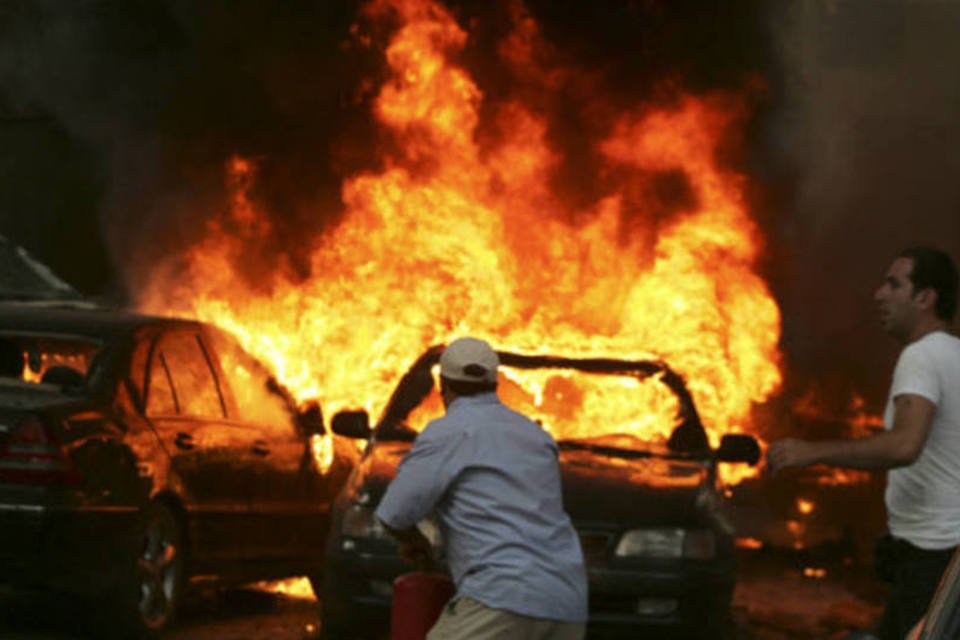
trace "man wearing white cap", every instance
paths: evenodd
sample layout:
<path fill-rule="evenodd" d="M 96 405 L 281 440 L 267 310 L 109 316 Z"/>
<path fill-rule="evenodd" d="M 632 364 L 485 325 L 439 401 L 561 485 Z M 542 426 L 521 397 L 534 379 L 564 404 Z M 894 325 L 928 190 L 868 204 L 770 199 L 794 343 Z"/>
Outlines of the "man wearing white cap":
<path fill-rule="evenodd" d="M 428 640 L 540 639 L 573 640 L 583 638 L 587 614 L 587 587 L 585 569 L 577 535 L 563 508 L 557 447 L 551 436 L 535 423 L 503 405 L 496 394 L 499 357 L 486 342 L 473 338 L 453 340 L 440 357 L 441 391 L 447 414 L 426 426 L 402 462 L 377 511 L 377 517 L 401 542 L 401 552 L 411 561 L 429 556 L 430 546 L 415 524 L 433 512 L 437 517 L 445 545 L 446 557 L 457 592 L 429 634 Z"/>

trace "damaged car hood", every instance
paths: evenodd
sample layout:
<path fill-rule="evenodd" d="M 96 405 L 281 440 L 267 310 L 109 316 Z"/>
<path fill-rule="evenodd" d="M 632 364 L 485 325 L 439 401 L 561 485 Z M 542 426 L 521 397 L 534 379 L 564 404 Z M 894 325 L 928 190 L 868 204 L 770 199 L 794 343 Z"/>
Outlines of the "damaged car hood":
<path fill-rule="evenodd" d="M 565 509 L 574 521 L 600 524 L 617 522 L 628 526 L 657 525 L 682 525 L 697 521 L 699 514 L 697 499 L 702 487 L 710 479 L 705 466 L 699 462 L 650 457 L 634 459 L 587 450 L 561 451 L 560 459 Z"/>
<path fill-rule="evenodd" d="M 662 457 L 646 457 L 634 459 L 608 451 L 602 453 L 588 449 L 565 450 L 561 447 L 560 459 L 565 509 L 574 521 L 593 524 L 616 523 L 638 526 L 651 524 L 679 526 L 699 521 L 702 516 L 697 501 L 703 486 L 711 480 L 705 464 L 699 461 L 666 459 Z M 367 493 L 373 504 L 378 503 L 412 443 L 397 441 L 376 441 L 356 472 L 365 479 L 363 486 L 355 488 Z"/>

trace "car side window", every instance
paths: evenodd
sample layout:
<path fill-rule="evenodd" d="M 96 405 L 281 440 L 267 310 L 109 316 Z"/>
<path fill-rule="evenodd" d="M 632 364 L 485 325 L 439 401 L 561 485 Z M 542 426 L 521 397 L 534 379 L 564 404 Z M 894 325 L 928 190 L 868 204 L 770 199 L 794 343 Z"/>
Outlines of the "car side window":
<path fill-rule="evenodd" d="M 154 353 L 151 363 L 146 390 L 146 403 L 145 412 L 147 416 L 152 417 L 179 414 L 179 409 L 176 396 L 174 395 L 170 373 L 166 360 L 162 351 L 158 348 Z"/>
<path fill-rule="evenodd" d="M 197 335 L 189 332 L 176 332 L 167 335 L 162 339 L 154 353 L 154 359 L 168 372 L 175 400 L 180 414 L 193 417 L 216 419 L 224 418 L 226 413 L 218 386 L 218 382 L 211 368 L 210 363 Z"/>
<path fill-rule="evenodd" d="M 239 421 L 253 423 L 266 428 L 273 434 L 296 434 L 296 426 L 290 401 L 265 366 L 244 350 L 233 337 L 217 329 L 209 332 L 210 341 L 213 345 L 226 381 L 233 393 L 238 415 L 230 417 Z"/>

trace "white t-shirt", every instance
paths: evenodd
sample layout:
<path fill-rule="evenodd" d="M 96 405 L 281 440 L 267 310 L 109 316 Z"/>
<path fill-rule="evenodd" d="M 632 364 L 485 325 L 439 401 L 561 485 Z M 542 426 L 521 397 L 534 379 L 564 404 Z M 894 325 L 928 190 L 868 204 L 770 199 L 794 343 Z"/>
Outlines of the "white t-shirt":
<path fill-rule="evenodd" d="M 951 548 L 960 544 L 960 339 L 942 331 L 935 331 L 908 345 L 901 353 L 896 366 L 884 418 L 886 430 L 892 429 L 894 417 L 894 399 L 901 394 L 914 394 L 928 399 L 936 405 L 936 410 L 925 445 L 920 455 L 911 465 L 889 470 L 885 497 L 890 533 L 921 548 L 932 550 Z"/>

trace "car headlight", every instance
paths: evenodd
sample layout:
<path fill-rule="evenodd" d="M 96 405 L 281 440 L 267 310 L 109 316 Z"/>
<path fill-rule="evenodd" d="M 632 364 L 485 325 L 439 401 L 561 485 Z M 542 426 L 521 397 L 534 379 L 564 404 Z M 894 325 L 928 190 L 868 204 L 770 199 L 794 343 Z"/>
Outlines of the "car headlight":
<path fill-rule="evenodd" d="M 714 558 L 715 553 L 715 543 L 713 533 L 707 530 L 687 530 L 676 528 L 659 528 L 657 529 L 637 529 L 626 532 L 620 539 L 615 551 L 616 557 L 677 558 L 706 559 Z"/>
<path fill-rule="evenodd" d="M 344 512 L 341 528 L 342 535 L 357 538 L 377 540 L 392 540 L 390 535 L 377 518 L 373 509 L 356 503 Z"/>

